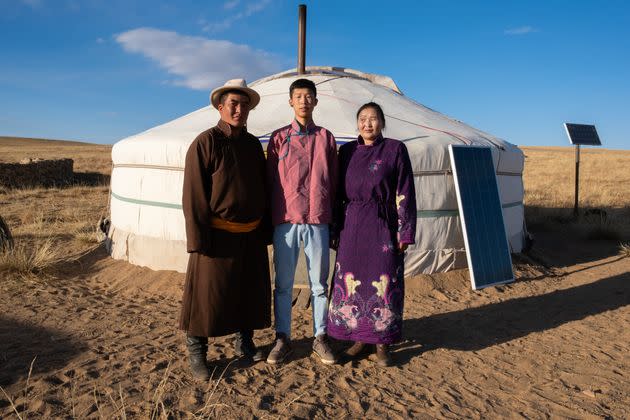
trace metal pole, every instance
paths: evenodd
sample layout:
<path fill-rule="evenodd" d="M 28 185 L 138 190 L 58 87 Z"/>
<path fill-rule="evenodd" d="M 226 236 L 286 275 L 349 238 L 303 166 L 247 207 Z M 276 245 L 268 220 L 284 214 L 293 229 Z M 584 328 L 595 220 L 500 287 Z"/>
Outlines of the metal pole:
<path fill-rule="evenodd" d="M 305 61 L 306 39 L 306 5 L 302 4 L 298 6 L 299 14 L 298 39 L 298 59 L 297 70 L 298 74 L 305 74 Z"/>
<path fill-rule="evenodd" d="M 574 216 L 577 217 L 578 215 L 578 211 L 579 189 L 579 173 L 580 151 L 580 146 L 581 145 L 577 144 L 575 150 L 575 193 L 574 212 Z"/>

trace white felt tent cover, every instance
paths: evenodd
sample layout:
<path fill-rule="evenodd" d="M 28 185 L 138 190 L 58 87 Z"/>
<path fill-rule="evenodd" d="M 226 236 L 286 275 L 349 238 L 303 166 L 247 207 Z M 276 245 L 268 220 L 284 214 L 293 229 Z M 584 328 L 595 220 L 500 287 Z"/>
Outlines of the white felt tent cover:
<path fill-rule="evenodd" d="M 418 210 L 416 244 L 409 247 L 405 261 L 405 275 L 439 272 L 466 266 L 465 250 L 448 153 L 448 144 L 490 145 L 496 170 L 507 234 L 512 252 L 520 252 L 524 244 L 523 173 L 524 155 L 516 146 L 428 108 L 403 95 L 389 77 L 362 73 L 354 70 L 328 67 L 307 67 L 307 75 L 298 75 L 292 70 L 261 79 L 249 85 L 261 95 L 261 103 L 249 114 L 248 131 L 257 136 L 266 148 L 269 134 L 274 130 L 289 123 L 293 116 L 288 100 L 289 85 L 298 78 L 305 77 L 316 83 L 319 102 L 314 113 L 314 122 L 332 131 L 340 144 L 355 138 L 357 134 L 355 114 L 359 106 L 370 101 L 380 103 L 386 115 L 385 136 L 405 141 L 413 167 Z M 111 179 L 111 225 L 108 238 L 108 245 L 112 257 L 157 270 L 174 270 L 185 273 L 188 258 L 185 246 L 186 233 L 181 205 L 184 163 L 187 150 L 196 135 L 219 122 L 219 114 L 213 107 L 208 106 L 177 119 L 117 142 L 112 149 L 113 169 Z"/>

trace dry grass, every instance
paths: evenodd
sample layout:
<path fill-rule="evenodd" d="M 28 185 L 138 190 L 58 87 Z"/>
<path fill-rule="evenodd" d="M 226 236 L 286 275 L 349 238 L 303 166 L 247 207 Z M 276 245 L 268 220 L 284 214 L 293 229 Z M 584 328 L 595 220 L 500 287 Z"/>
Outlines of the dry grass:
<path fill-rule="evenodd" d="M 565 208 L 572 209 L 574 204 L 575 166 L 575 158 L 574 149 L 570 147 L 521 147 L 526 156 L 524 176 L 524 180 L 526 195 L 525 200 L 527 205 L 557 208 Z M 627 167 L 630 163 L 630 151 L 624 151 L 588 148 L 581 151 L 580 164 L 580 206 L 584 208 L 621 208 L 630 206 L 630 172 Z"/>
<path fill-rule="evenodd" d="M 24 404 L 23 408 L 21 413 L 11 397 L 10 397 L 1 386 L 0 389 L 7 399 L 11 406 L 15 414 L 19 420 L 27 419 L 28 411 L 28 404 Z M 29 397 L 28 393 L 29 389 L 29 383 L 31 378 L 34 362 L 35 364 L 36 356 L 31 362 L 25 386 L 23 393 L 23 399 L 27 401 Z"/>
<path fill-rule="evenodd" d="M 87 408 L 88 412 L 77 412 L 74 401 L 77 396 L 73 395 L 78 385 L 74 380 L 71 387 L 71 402 L 67 418 L 77 419 L 96 416 L 102 419 L 107 418 L 125 420 L 130 410 L 125 403 L 125 399 L 129 397 L 119 383 L 118 388 L 113 394 L 111 387 L 99 390 L 95 385 L 90 393 L 94 402 L 93 406 Z M 163 375 L 157 384 L 150 381 L 146 384 L 148 394 L 152 394 L 152 398 L 144 403 L 142 418 L 154 420 L 175 418 L 175 412 L 168 408 L 168 402 L 165 403 L 165 397 L 172 386 L 172 372 L 170 362 L 166 367 Z M 220 373 L 215 368 L 212 373 L 204 391 L 205 399 L 202 407 L 195 411 L 186 413 L 188 418 L 197 419 L 215 418 L 218 408 L 230 408 L 228 404 L 220 402 L 223 392 L 220 387 L 224 384 L 224 377 L 230 367 L 231 363 L 222 369 Z M 8 403 L 15 417 L 20 420 L 27 420 L 29 413 L 29 409 L 35 399 L 43 400 L 44 395 L 31 395 L 29 386 L 36 358 L 34 358 L 30 365 L 24 388 L 20 395 L 10 395 L 4 388 L 0 387 L 0 391 Z M 293 402 L 298 398 L 286 405 L 285 409 Z M 133 411 L 137 412 L 137 406 Z"/>
<path fill-rule="evenodd" d="M 13 274 L 24 276 L 42 274 L 49 274 L 50 269 L 63 260 L 63 254 L 58 251 L 59 249 L 51 238 L 47 238 L 40 242 L 36 242 L 29 245 L 25 242 L 17 242 L 13 248 L 0 254 L 0 273 Z"/>
<path fill-rule="evenodd" d="M 18 162 L 22 159 L 27 158 L 57 159 L 66 158 L 70 158 L 74 160 L 74 171 L 86 173 L 99 173 L 107 175 L 111 174 L 111 145 L 106 145 L 56 140 L 54 141 L 42 139 L 29 139 L 9 137 L 0 137 L 0 162 Z"/>
<path fill-rule="evenodd" d="M 582 149 L 580 159 L 579 200 L 580 216 L 577 220 L 573 217 L 575 178 L 575 153 L 573 147 L 521 147 L 526 156 L 523 181 L 525 189 L 526 220 L 529 226 L 535 229 L 572 229 L 591 239 L 603 239 L 626 240 L 630 237 L 630 162 L 630 151 L 622 151 L 590 148 Z"/>
<path fill-rule="evenodd" d="M 86 244 L 96 244 L 100 242 L 105 239 L 103 234 L 95 224 L 91 225 L 83 225 L 76 229 L 73 233 L 74 238 L 79 241 Z"/>
<path fill-rule="evenodd" d="M 0 254 L 0 271 L 7 277 L 21 277 L 37 274 L 52 274 L 56 265 L 73 259 L 92 248 L 102 239 L 98 234 L 96 227 L 98 220 L 107 213 L 109 184 L 83 185 L 78 184 L 64 188 L 36 188 L 14 189 L 0 188 L 0 204 L 1 214 L 12 234 L 15 244 L 13 250 Z M 72 158 L 75 162 L 74 172 L 80 171 L 93 173 L 107 177 L 111 172 L 111 146 L 58 141 L 6 138 L 0 137 L 0 155 L 3 161 L 18 161 L 25 157 L 60 158 Z"/>

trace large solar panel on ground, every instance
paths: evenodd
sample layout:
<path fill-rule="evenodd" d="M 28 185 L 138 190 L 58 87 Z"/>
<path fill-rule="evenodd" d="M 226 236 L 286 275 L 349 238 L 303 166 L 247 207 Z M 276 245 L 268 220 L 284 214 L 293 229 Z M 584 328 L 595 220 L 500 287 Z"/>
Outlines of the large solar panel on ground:
<path fill-rule="evenodd" d="M 477 289 L 493 285 L 503 284 L 514 280 L 512 265 L 503 217 L 496 176 L 493 163 L 491 151 L 489 147 L 450 145 L 449 150 L 464 238 L 472 288 Z"/>
<path fill-rule="evenodd" d="M 571 144 L 576 145 L 583 145 L 600 146 L 601 142 L 595 127 L 594 125 L 590 125 L 569 123 L 565 123 L 565 128 L 569 137 Z"/>

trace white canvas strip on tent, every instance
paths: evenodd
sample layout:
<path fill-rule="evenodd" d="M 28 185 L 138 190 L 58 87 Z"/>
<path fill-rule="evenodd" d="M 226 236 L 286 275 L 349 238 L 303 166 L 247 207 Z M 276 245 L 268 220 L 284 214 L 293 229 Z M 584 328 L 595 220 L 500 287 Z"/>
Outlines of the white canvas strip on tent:
<path fill-rule="evenodd" d="M 512 252 L 519 252 L 523 246 L 524 236 L 523 187 L 522 178 L 524 155 L 516 146 L 443 115 L 405 97 L 389 77 L 362 73 L 355 70 L 327 67 L 307 67 L 307 75 L 298 75 L 292 70 L 258 80 L 250 85 L 261 95 L 261 103 L 249 114 L 248 131 L 259 137 L 265 148 L 271 131 L 290 123 L 294 114 L 288 103 L 288 87 L 296 78 L 305 77 L 316 83 L 319 102 L 314 113 L 314 122 L 331 130 L 340 144 L 356 138 L 356 111 L 364 102 L 375 101 L 383 107 L 387 122 L 384 136 L 405 141 L 413 167 L 418 210 L 416 244 L 408 248 L 405 262 L 407 275 L 445 271 L 466 266 L 465 253 L 448 153 L 448 144 L 486 145 L 492 148 L 508 238 Z M 111 225 L 108 244 L 113 257 L 158 270 L 174 270 L 185 272 L 188 257 L 185 250 L 185 228 L 181 205 L 184 160 L 188 147 L 197 135 L 218 122 L 219 114 L 213 107 L 207 106 L 175 120 L 122 140 L 115 144 L 112 151 L 113 167 L 111 182 Z"/>

